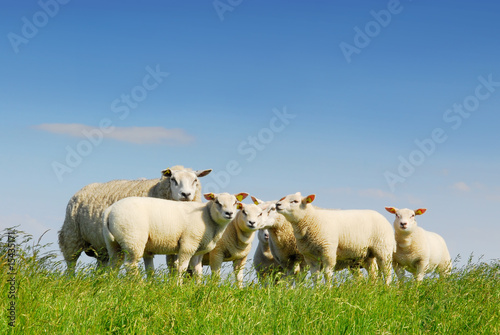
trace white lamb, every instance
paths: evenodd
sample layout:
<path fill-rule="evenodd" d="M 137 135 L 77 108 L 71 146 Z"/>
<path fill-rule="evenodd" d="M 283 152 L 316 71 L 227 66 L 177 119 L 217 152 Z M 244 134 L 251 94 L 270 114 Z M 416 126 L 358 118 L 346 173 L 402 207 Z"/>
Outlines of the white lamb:
<path fill-rule="evenodd" d="M 262 229 L 258 231 L 257 235 L 259 243 L 254 254 L 253 263 L 254 269 L 256 270 L 257 276 L 260 282 L 265 282 L 269 278 L 273 278 L 270 276 L 275 276 L 275 280 L 282 269 L 279 264 L 275 259 L 272 254 L 269 244 L 270 234 L 267 229 Z"/>
<path fill-rule="evenodd" d="M 304 257 L 314 278 L 318 280 L 320 270 L 324 271 L 325 280 L 327 284 L 331 284 L 333 272 L 339 262 L 342 268 L 346 265 L 362 264 L 368 271 L 371 277 L 374 277 L 375 267 L 373 260 L 375 258 L 380 272 L 384 275 L 385 283 L 389 284 L 391 280 L 391 265 L 392 255 L 395 245 L 391 224 L 380 213 L 370 210 L 336 210 L 320 209 L 311 205 L 315 198 L 315 194 L 303 198 L 298 191 L 296 194 L 288 195 L 277 202 L 276 206 L 279 213 L 283 214 L 292 225 L 299 250 Z"/>
<path fill-rule="evenodd" d="M 304 258 L 299 252 L 291 223 L 282 215 L 276 212 L 276 201 L 271 201 L 265 202 L 256 198 L 252 197 L 254 203 L 264 207 L 268 207 L 269 211 L 268 217 L 265 226 L 269 233 L 269 248 L 275 260 L 283 270 L 287 276 L 297 275 L 306 266 Z"/>
<path fill-rule="evenodd" d="M 168 169 L 163 170 L 160 179 L 144 180 L 117 180 L 104 183 L 96 183 L 90 184 L 81 189 L 69 200 L 66 210 L 66 215 L 63 226 L 59 232 L 59 245 L 67 265 L 67 273 L 73 273 L 78 259 L 82 251 L 88 255 L 97 258 L 99 266 L 107 263 L 108 257 L 102 231 L 102 217 L 105 209 L 120 199 L 133 196 L 150 197 L 183 201 L 192 201 L 201 202 L 201 185 L 198 178 L 208 175 L 212 170 L 204 170 L 194 171 L 178 165 Z M 145 258 L 145 264 L 148 269 L 153 269 L 153 258 Z"/>
<path fill-rule="evenodd" d="M 219 279 L 221 267 L 223 262 L 232 261 L 237 284 L 240 289 L 243 285 L 243 270 L 246 264 L 247 258 L 250 252 L 256 231 L 261 228 L 266 217 L 262 209 L 256 205 L 252 204 L 243 204 L 239 203 L 237 208 L 240 209 L 233 220 L 229 224 L 213 250 L 203 256 L 203 265 L 210 265 L 213 276 Z"/>
<path fill-rule="evenodd" d="M 137 272 L 137 263 L 140 258 L 146 255 L 161 254 L 177 254 L 176 267 L 180 280 L 187 268 L 192 257 L 210 252 L 216 245 L 226 227 L 235 216 L 238 202 L 244 199 L 248 195 L 244 193 L 233 195 L 227 193 L 217 194 L 209 193 L 204 195 L 208 203 L 183 202 L 143 197 L 132 197 L 120 200 L 108 208 L 105 212 L 103 220 L 103 235 L 110 257 L 111 267 L 118 268 L 121 262 L 121 256 L 125 253 L 125 263 L 133 272 Z M 196 273 L 201 273 L 201 257 L 193 265 Z"/>
<path fill-rule="evenodd" d="M 414 277 L 417 281 L 421 281 L 426 273 L 436 271 L 442 274 L 446 275 L 450 273 L 452 265 L 450 255 L 446 244 L 443 238 L 436 233 L 427 231 L 417 225 L 415 216 L 425 213 L 426 209 L 419 209 L 415 210 L 405 209 L 399 209 L 392 207 L 386 207 L 387 212 L 397 215 L 394 222 L 396 246 L 396 251 L 393 256 L 393 266 L 399 279 L 403 279 L 405 269 L 412 273 Z"/>

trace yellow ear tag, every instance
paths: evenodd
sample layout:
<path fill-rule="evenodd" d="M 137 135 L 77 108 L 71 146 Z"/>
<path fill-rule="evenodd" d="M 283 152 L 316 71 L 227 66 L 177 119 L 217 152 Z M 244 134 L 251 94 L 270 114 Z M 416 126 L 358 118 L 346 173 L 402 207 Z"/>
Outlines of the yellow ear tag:
<path fill-rule="evenodd" d="M 417 209 L 415 212 L 416 215 L 421 215 L 425 213 L 426 211 L 426 209 Z"/>
<path fill-rule="evenodd" d="M 208 194 L 204 194 L 205 199 L 208 200 L 214 200 L 215 198 L 215 197 L 214 193 L 206 193 Z"/>
<path fill-rule="evenodd" d="M 314 201 L 315 197 L 315 195 L 310 195 L 306 198 L 306 202 L 308 203 L 312 203 Z"/>
<path fill-rule="evenodd" d="M 241 201 L 245 199 L 248 195 L 247 193 L 240 193 L 235 196 L 238 201 Z"/>
<path fill-rule="evenodd" d="M 395 208 L 391 207 L 385 207 L 385 209 L 389 212 L 393 214 L 396 214 L 396 212 Z"/>

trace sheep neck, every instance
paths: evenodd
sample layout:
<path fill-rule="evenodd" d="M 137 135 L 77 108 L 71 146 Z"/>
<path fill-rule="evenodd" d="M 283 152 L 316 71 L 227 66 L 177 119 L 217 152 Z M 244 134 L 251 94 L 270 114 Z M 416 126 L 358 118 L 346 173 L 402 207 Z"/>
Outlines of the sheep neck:
<path fill-rule="evenodd" d="M 304 211 L 302 216 L 292 223 L 294 234 L 297 240 L 305 238 L 310 231 L 314 230 L 317 225 L 317 220 L 315 219 L 314 210 L 313 208 L 309 208 Z"/>
<path fill-rule="evenodd" d="M 414 242 L 416 236 L 419 232 L 418 231 L 412 232 L 406 232 L 408 231 L 403 232 L 396 230 L 395 235 L 396 244 L 398 249 L 400 249 L 404 250 L 410 248 Z"/>
<path fill-rule="evenodd" d="M 236 245 L 238 249 L 242 250 L 246 249 L 249 244 L 253 241 L 254 235 L 255 232 L 250 230 L 244 230 L 240 228 L 245 225 L 241 218 L 240 212 L 237 216 L 234 221 L 233 220 L 235 230 L 237 235 L 237 241 Z"/>
<path fill-rule="evenodd" d="M 208 212 L 209 215 L 211 220 L 218 226 L 220 226 L 223 230 L 231 221 L 220 216 L 220 214 L 217 209 L 217 207 L 214 202 L 215 201 L 209 201 L 206 206 L 207 206 Z"/>
<path fill-rule="evenodd" d="M 293 229 L 291 225 L 286 219 L 284 216 L 283 216 L 276 218 L 274 225 L 271 227 L 267 228 L 270 234 L 271 238 L 276 244 L 280 245 L 284 243 L 288 242 L 288 238 L 290 235 L 290 233 L 293 237 Z M 284 237 L 287 237 L 286 241 L 283 241 Z"/>

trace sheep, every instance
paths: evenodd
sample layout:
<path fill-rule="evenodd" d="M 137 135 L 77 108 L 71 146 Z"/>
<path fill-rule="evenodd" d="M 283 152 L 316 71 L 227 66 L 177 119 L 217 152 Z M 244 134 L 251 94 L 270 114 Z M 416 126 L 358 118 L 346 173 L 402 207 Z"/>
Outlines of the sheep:
<path fill-rule="evenodd" d="M 323 270 L 326 283 L 330 286 L 334 270 L 350 265 L 362 264 L 368 270 L 370 277 L 374 277 L 375 268 L 373 258 L 375 258 L 380 272 L 384 275 L 385 283 L 390 285 L 391 279 L 391 266 L 392 254 L 395 248 L 393 233 L 390 223 L 378 212 L 371 210 L 333 210 L 316 208 L 310 204 L 316 199 L 314 194 L 303 198 L 299 192 L 281 198 L 276 204 L 277 212 L 283 214 L 292 225 L 299 252 L 303 255 L 314 279 L 319 281 L 319 271 Z"/>
<path fill-rule="evenodd" d="M 274 258 L 279 265 L 284 271 L 286 276 L 296 275 L 305 268 L 306 264 L 303 256 L 299 252 L 291 223 L 282 215 L 276 212 L 276 201 L 271 201 L 265 202 L 256 198 L 251 197 L 255 204 L 259 204 L 261 206 L 269 206 L 270 214 L 265 227 L 269 232 L 269 247 Z"/>
<path fill-rule="evenodd" d="M 160 179 L 144 180 L 117 180 L 104 183 L 95 183 L 87 185 L 77 192 L 68 202 L 65 219 L 59 234 L 59 245 L 67 265 L 67 274 L 74 273 L 76 263 L 83 250 L 88 256 L 97 258 L 99 267 L 107 263 L 108 257 L 102 231 L 102 217 L 104 210 L 118 200 L 132 196 L 151 197 L 176 200 L 201 202 L 201 187 L 198 178 L 208 175 L 212 169 L 195 171 L 179 166 L 175 166 L 162 171 Z M 144 259 L 146 268 L 151 270 L 153 266 L 153 258 Z"/>
<path fill-rule="evenodd" d="M 130 272 L 137 273 L 137 261 L 145 255 L 162 254 L 177 254 L 176 268 L 180 281 L 193 256 L 202 255 L 211 251 L 221 237 L 226 227 L 235 217 L 238 202 L 244 199 L 249 194 L 243 193 L 233 195 L 226 193 L 216 194 L 208 193 L 203 196 L 210 201 L 206 203 L 188 202 L 179 202 L 168 200 L 143 197 L 131 197 L 123 199 L 113 204 L 105 211 L 102 223 L 103 233 L 112 268 L 119 268 L 122 254 L 125 253 L 125 262 Z M 193 265 L 196 273 L 201 274 L 201 257 Z"/>
<path fill-rule="evenodd" d="M 405 269 L 412 273 L 414 277 L 417 281 L 422 281 L 425 273 L 436 271 L 444 275 L 448 275 L 452 268 L 450 255 L 446 244 L 443 238 L 436 233 L 425 230 L 417 225 L 416 219 L 416 215 L 421 215 L 425 213 L 427 209 L 423 208 L 414 210 L 408 209 L 399 209 L 391 207 L 384 208 L 389 212 L 396 215 L 394 223 L 395 232 L 396 250 L 393 256 L 393 267 L 400 281 L 404 276 Z"/>
<path fill-rule="evenodd" d="M 266 229 L 262 229 L 258 231 L 257 235 L 259 243 L 254 254 L 253 263 L 254 269 L 256 270 L 257 276 L 260 282 L 264 282 L 269 276 L 276 276 L 275 278 L 276 280 L 278 274 L 282 271 L 282 268 L 273 256 L 269 245 L 270 235 L 269 231 Z"/>
<path fill-rule="evenodd" d="M 266 214 L 260 207 L 254 204 L 240 204 L 237 205 L 239 210 L 236 216 L 229 224 L 213 250 L 203 256 L 202 265 L 210 265 L 212 275 L 216 278 L 220 278 L 220 271 L 223 262 L 232 261 L 238 287 L 242 289 L 243 283 L 243 270 L 246 264 L 247 258 L 250 252 L 256 231 L 261 228 Z"/>

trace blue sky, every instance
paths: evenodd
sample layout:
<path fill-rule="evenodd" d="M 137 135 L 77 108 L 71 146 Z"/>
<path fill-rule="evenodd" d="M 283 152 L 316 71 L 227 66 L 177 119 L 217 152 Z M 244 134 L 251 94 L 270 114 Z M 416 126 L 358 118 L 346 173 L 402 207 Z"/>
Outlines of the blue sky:
<path fill-rule="evenodd" d="M 276 199 L 290 193 L 317 194 L 316 204 L 329 208 L 367 208 L 380 211 L 392 222 L 392 215 L 384 211 L 384 206 L 429 208 L 419 222 L 424 228 L 440 233 L 446 240 L 453 258 L 484 255 L 484 260 L 499 259 L 500 222 L 495 213 L 500 204 L 500 113 L 500 24 L 498 18 L 500 5 L 492 1 L 313 1 L 133 1 L 8 1 L 0 4 L 0 131 L 1 135 L 0 228 L 20 224 L 23 229 L 37 236 L 49 229 L 43 240 L 55 243 L 69 198 L 84 185 L 118 179 L 156 178 L 164 168 L 179 164 L 198 169 L 213 168 L 213 173 L 202 180 L 208 191 L 247 192 L 265 200 Z"/>

